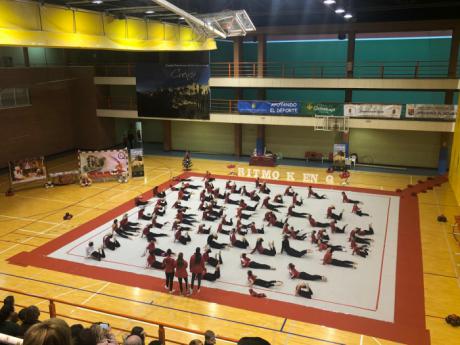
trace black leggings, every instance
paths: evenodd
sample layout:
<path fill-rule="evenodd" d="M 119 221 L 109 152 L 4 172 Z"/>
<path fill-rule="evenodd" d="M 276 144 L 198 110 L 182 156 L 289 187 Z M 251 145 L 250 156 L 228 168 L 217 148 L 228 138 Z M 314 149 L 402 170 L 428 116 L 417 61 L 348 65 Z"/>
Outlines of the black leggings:
<path fill-rule="evenodd" d="M 210 241 L 209 240 L 208 244 L 211 248 L 216 249 L 223 249 L 228 245 L 224 243 L 219 243 L 214 241 L 214 240 Z"/>
<path fill-rule="evenodd" d="M 299 279 L 313 281 L 322 280 L 322 276 L 320 275 L 311 275 L 305 272 L 300 272 L 298 277 Z"/>
<path fill-rule="evenodd" d="M 122 230 L 119 229 L 115 231 L 117 235 L 123 238 L 129 239 L 130 238 L 129 236 L 130 234 L 125 232 Z"/>
<path fill-rule="evenodd" d="M 249 214 L 241 213 L 240 218 L 248 220 L 246 219 L 248 219 L 253 215 Z"/>
<path fill-rule="evenodd" d="M 311 195 L 317 199 L 325 199 L 326 197 L 325 195 L 321 195 L 321 197 L 318 193 L 314 193 Z"/>
<path fill-rule="evenodd" d="M 165 251 L 159 248 L 155 248 L 152 252 L 151 250 L 150 253 L 156 256 L 163 256 L 165 255 Z"/>
<path fill-rule="evenodd" d="M 358 237 L 357 236 L 354 238 L 356 243 L 370 245 L 371 240 L 369 239 Z"/>
<path fill-rule="evenodd" d="M 223 229 L 218 232 L 225 235 L 229 235 L 230 234 L 230 230 L 223 230 Z"/>
<path fill-rule="evenodd" d="M 239 240 L 235 240 L 232 244 L 232 246 L 237 248 L 246 249 L 249 245 L 248 241 L 246 240 L 243 241 Z"/>
<path fill-rule="evenodd" d="M 329 264 L 336 266 L 350 268 L 352 268 L 354 263 L 350 261 L 342 260 L 332 259 L 331 263 Z"/>
<path fill-rule="evenodd" d="M 185 284 L 185 288 L 187 292 L 188 290 L 188 277 L 182 278 L 178 277 L 179 286 L 181 294 L 182 292 L 183 294 L 183 287 L 182 280 L 184 280 Z"/>
<path fill-rule="evenodd" d="M 254 282 L 254 285 L 263 287 L 265 288 L 269 288 L 275 286 L 276 282 L 275 280 L 268 281 L 256 278 Z"/>
<path fill-rule="evenodd" d="M 331 224 L 326 223 L 316 222 L 315 227 L 325 228 L 329 226 Z"/>
<path fill-rule="evenodd" d="M 100 253 L 99 251 L 95 251 L 91 253 L 91 257 L 99 261 L 101 261 L 102 258 L 105 258 L 105 253 L 103 249 L 101 249 Z"/>
<path fill-rule="evenodd" d="M 252 261 L 251 260 L 248 267 L 254 269 L 264 269 L 268 270 L 272 267 L 266 264 L 262 264 Z"/>
<path fill-rule="evenodd" d="M 312 290 L 311 289 L 307 290 L 304 290 L 302 289 L 298 291 L 298 295 L 301 297 L 308 298 L 306 299 L 311 299 L 311 298 L 313 294 Z"/>
<path fill-rule="evenodd" d="M 157 237 L 165 237 L 169 235 L 161 233 L 159 233 L 161 234 L 149 232 L 146 236 L 146 237 L 149 242 L 156 238 Z"/>
<path fill-rule="evenodd" d="M 186 245 L 189 241 L 190 243 L 191 239 L 188 235 L 187 237 L 185 236 L 180 236 L 178 240 L 181 244 Z"/>
<path fill-rule="evenodd" d="M 364 216 L 369 216 L 369 214 L 367 213 L 365 213 L 361 211 L 356 211 L 356 215 L 361 216 L 359 217 Z"/>
<path fill-rule="evenodd" d="M 293 248 L 289 247 L 290 248 L 285 249 L 287 255 L 295 257 L 299 258 L 302 257 L 306 254 L 307 254 L 307 250 L 305 250 L 299 251 Z"/>
<path fill-rule="evenodd" d="M 276 249 L 274 248 L 268 249 L 264 248 L 261 254 L 264 255 L 271 256 L 275 256 L 276 254 Z"/>
<path fill-rule="evenodd" d="M 156 261 L 151 264 L 150 267 L 157 269 L 164 269 L 164 266 L 162 262 L 156 260 Z"/>
<path fill-rule="evenodd" d="M 266 207 L 268 209 L 275 212 L 279 212 L 278 208 L 282 206 L 271 205 L 273 204 L 268 203 Z"/>
<path fill-rule="evenodd" d="M 334 232 L 337 233 L 345 233 L 345 228 L 346 228 L 348 224 L 347 224 L 342 228 L 340 228 L 336 226 Z"/>
<path fill-rule="evenodd" d="M 220 278 L 220 271 L 219 269 L 215 269 L 217 270 L 213 273 L 208 273 L 208 272 L 203 275 L 203 280 L 205 280 L 213 282 Z"/>
<path fill-rule="evenodd" d="M 170 290 L 168 291 L 172 291 L 173 287 L 174 273 L 174 271 L 169 273 L 165 272 L 166 280 L 165 286 Z"/>
<path fill-rule="evenodd" d="M 301 218 L 305 218 L 307 217 L 307 213 L 300 213 L 293 211 L 292 210 L 290 216 L 292 217 Z"/>
<path fill-rule="evenodd" d="M 338 215 L 334 213 L 332 213 L 330 214 L 330 218 L 335 220 L 340 221 L 342 218 L 343 212 Z"/>
<path fill-rule="evenodd" d="M 201 273 L 197 274 L 196 273 L 192 273 L 191 283 L 191 287 L 193 290 L 194 286 L 195 279 L 197 279 L 198 285 L 197 283 L 197 288 L 200 289 L 202 277 L 202 275 Z"/>
<path fill-rule="evenodd" d="M 115 240 L 114 242 L 110 241 L 107 241 L 105 244 L 106 248 L 108 248 L 110 250 L 114 250 L 119 247 L 120 247 L 120 243 L 119 242 Z"/>
<path fill-rule="evenodd" d="M 223 264 L 223 261 L 221 255 L 219 254 L 217 259 L 214 257 L 210 257 L 208 258 L 206 263 L 210 265 L 211 266 L 215 267 L 219 264 Z"/>

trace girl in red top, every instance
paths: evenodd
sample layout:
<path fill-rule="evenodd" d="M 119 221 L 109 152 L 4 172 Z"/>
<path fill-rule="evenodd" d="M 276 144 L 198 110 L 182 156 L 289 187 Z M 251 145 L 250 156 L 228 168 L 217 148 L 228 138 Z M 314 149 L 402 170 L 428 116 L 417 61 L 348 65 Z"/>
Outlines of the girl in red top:
<path fill-rule="evenodd" d="M 309 285 L 306 283 L 301 283 L 296 286 L 295 291 L 296 296 L 303 297 L 309 299 L 311 299 L 313 292 Z"/>
<path fill-rule="evenodd" d="M 182 235 L 182 228 L 180 227 L 176 230 L 175 234 L 175 238 L 174 242 L 178 241 L 179 242 L 184 245 L 185 245 L 192 240 L 191 239 L 190 237 L 186 232 L 186 236 Z"/>
<path fill-rule="evenodd" d="M 358 204 L 362 203 L 361 201 L 349 199 L 344 191 L 341 192 L 342 195 L 343 203 L 349 203 Z"/>
<path fill-rule="evenodd" d="M 205 261 L 202 256 L 200 252 L 200 247 L 196 247 L 195 254 L 192 255 L 190 259 L 190 272 L 192 273 L 191 286 L 192 291 L 194 288 L 194 284 L 196 278 L 198 282 L 197 291 L 198 293 L 200 290 L 202 275 L 205 269 Z"/>
<path fill-rule="evenodd" d="M 147 246 L 145 251 L 143 255 L 141 256 L 145 256 L 148 253 L 150 253 L 154 255 L 161 256 L 163 257 L 166 256 L 166 252 L 163 250 L 159 248 L 156 248 L 156 240 L 154 239 L 152 239 Z"/>
<path fill-rule="evenodd" d="M 205 224 L 200 224 L 197 231 L 198 234 L 210 234 L 211 230 L 211 228 L 210 226 L 207 230 L 205 227 Z"/>
<path fill-rule="evenodd" d="M 362 212 L 360 208 L 356 205 L 358 204 L 354 204 L 352 209 L 352 213 L 353 213 L 361 217 L 364 216 L 369 216 L 369 214 L 367 213 Z"/>
<path fill-rule="evenodd" d="M 253 261 L 248 257 L 247 257 L 246 253 L 243 253 L 242 252 L 240 261 L 243 268 L 261 269 L 270 270 L 275 270 L 275 268 L 270 266 L 266 264 L 256 263 L 258 262 Z"/>
<path fill-rule="evenodd" d="M 327 281 L 327 279 L 325 276 L 317 275 L 312 275 L 302 271 L 302 272 L 297 271 L 295 266 L 293 263 L 289 263 L 288 268 L 291 279 L 297 279 L 315 281 L 319 281 L 319 280 L 323 281 Z"/>
<path fill-rule="evenodd" d="M 288 186 L 285 191 L 284 194 L 285 195 L 289 196 L 293 196 L 295 193 L 292 187 L 293 186 Z"/>
<path fill-rule="evenodd" d="M 265 197 L 263 201 L 262 206 L 270 210 L 275 212 L 279 212 L 278 209 L 284 207 L 281 205 L 274 205 L 270 203 L 269 204 L 270 197 L 268 196 L 266 197 Z"/>
<path fill-rule="evenodd" d="M 348 225 L 349 224 L 344 225 L 343 228 L 338 227 L 336 224 L 338 222 L 334 221 L 331 221 L 330 224 L 330 228 L 332 233 L 345 233 L 345 229 Z"/>
<path fill-rule="evenodd" d="M 259 233 L 260 234 L 264 234 L 264 227 L 260 228 L 262 229 L 257 229 L 256 224 L 255 226 L 255 222 L 252 222 L 249 226 L 248 228 L 250 229 L 251 233 L 255 234 Z"/>
<path fill-rule="evenodd" d="M 274 244 L 274 242 L 269 242 L 269 249 L 264 248 L 263 245 L 263 238 L 259 238 L 257 241 L 255 246 L 251 253 L 252 254 L 256 252 L 256 251 L 261 254 L 264 255 L 271 256 L 275 256 L 276 254 L 276 250 Z"/>
<path fill-rule="evenodd" d="M 210 265 L 211 266 L 216 267 L 219 265 L 223 264 L 222 256 L 221 255 L 221 251 L 213 256 L 212 258 L 209 254 L 213 251 L 207 247 L 204 248 L 203 258 L 206 264 Z"/>
<path fill-rule="evenodd" d="M 329 226 L 329 224 L 328 223 L 324 223 L 318 222 L 310 215 L 307 216 L 307 217 L 311 226 L 314 227 L 318 227 L 325 228 Z"/>
<path fill-rule="evenodd" d="M 332 265 L 340 267 L 351 268 L 357 269 L 356 268 L 356 263 L 346 260 L 339 260 L 332 258 L 332 250 L 333 249 L 329 248 L 324 255 L 323 260 L 323 265 Z"/>
<path fill-rule="evenodd" d="M 231 218 L 230 221 L 227 221 L 226 218 L 227 217 L 224 213 L 222 216 L 222 221 L 223 225 L 229 226 L 233 226 L 233 221 Z"/>
<path fill-rule="evenodd" d="M 335 206 L 331 205 L 327 210 L 327 218 L 332 219 L 338 221 L 342 220 L 343 212 L 345 211 L 341 210 L 343 211 L 339 214 L 336 214 L 332 211 L 335 210 Z"/>
<path fill-rule="evenodd" d="M 181 251 L 178 255 L 175 265 L 176 269 L 176 273 L 175 274 L 178 279 L 180 291 L 181 296 L 182 295 L 189 295 L 190 291 L 188 287 L 188 274 L 187 269 L 188 265 L 187 261 L 183 259 L 183 254 Z M 182 281 L 183 279 L 185 283 L 185 291 L 184 293 Z"/>
<path fill-rule="evenodd" d="M 230 235 L 230 242 L 232 246 L 237 248 L 246 249 L 249 245 L 248 241 L 243 237 L 242 240 L 238 240 L 236 236 L 236 230 L 234 229 L 232 229 Z"/>
<path fill-rule="evenodd" d="M 242 207 L 238 207 L 237 209 L 236 216 L 239 219 L 246 219 L 246 220 L 250 218 L 253 215 L 251 214 L 243 213 L 243 209 Z"/>
<path fill-rule="evenodd" d="M 282 204 L 284 203 L 283 199 L 281 194 L 277 194 L 277 196 L 276 194 L 273 200 L 275 203 Z"/>
<path fill-rule="evenodd" d="M 303 204 L 303 200 L 301 197 L 299 202 L 298 197 L 298 193 L 295 193 L 292 198 L 292 204 L 296 206 L 302 206 Z"/>
<path fill-rule="evenodd" d="M 247 279 L 251 287 L 254 285 L 259 286 L 266 288 L 270 288 L 274 286 L 279 286 L 283 284 L 281 281 L 272 280 L 268 281 L 261 279 L 257 278 L 257 276 L 252 273 L 252 269 L 247 272 Z"/>
<path fill-rule="evenodd" d="M 260 192 L 264 194 L 270 194 L 271 190 L 267 187 L 267 185 L 265 181 L 264 183 L 262 183 L 259 187 Z"/>
<path fill-rule="evenodd" d="M 220 268 L 219 264 L 216 268 L 214 273 L 210 273 L 206 271 L 206 268 L 204 269 L 202 279 L 205 280 L 209 281 L 214 282 L 218 279 L 220 278 Z"/>
<path fill-rule="evenodd" d="M 356 228 L 357 232 L 356 233 L 357 235 L 362 236 L 374 235 L 374 231 L 372 225 L 373 224 L 369 224 L 369 229 L 367 230 L 363 230 L 360 228 Z"/>
<path fill-rule="evenodd" d="M 293 203 L 288 209 L 288 216 L 300 218 L 308 218 L 306 217 L 310 214 L 303 212 L 296 212 L 293 210 L 295 207 L 295 205 Z"/>
<path fill-rule="evenodd" d="M 162 229 L 164 225 L 168 224 L 170 222 L 166 222 L 162 224 L 157 222 L 156 219 L 157 219 L 157 215 L 154 215 L 152 219 L 152 223 L 151 223 L 153 227 L 160 229 Z"/>
<path fill-rule="evenodd" d="M 355 240 L 353 238 L 351 241 L 351 249 L 353 250 L 352 255 L 354 255 L 356 254 L 364 258 L 366 258 L 368 255 L 368 250 L 367 246 L 363 245 L 364 246 L 358 246 Z"/>
<path fill-rule="evenodd" d="M 157 261 L 155 255 L 151 252 L 147 258 L 147 268 L 152 268 L 159 269 L 163 270 L 165 268 L 163 263 L 159 261 Z"/>
<path fill-rule="evenodd" d="M 140 208 L 138 212 L 138 219 L 147 220 L 151 220 L 152 216 L 150 215 L 145 215 L 144 213 L 144 209 L 142 208 Z"/>
<path fill-rule="evenodd" d="M 165 272 L 166 280 L 165 284 L 165 288 L 169 290 L 169 294 L 174 292 L 173 287 L 173 283 L 175 268 L 175 261 L 172 257 L 172 252 L 169 248 L 166 252 L 166 256 L 163 261 Z"/>
<path fill-rule="evenodd" d="M 308 189 L 308 198 L 313 197 L 316 199 L 326 199 L 326 195 L 321 195 L 321 197 L 318 193 L 314 192 L 311 186 L 309 186 Z"/>

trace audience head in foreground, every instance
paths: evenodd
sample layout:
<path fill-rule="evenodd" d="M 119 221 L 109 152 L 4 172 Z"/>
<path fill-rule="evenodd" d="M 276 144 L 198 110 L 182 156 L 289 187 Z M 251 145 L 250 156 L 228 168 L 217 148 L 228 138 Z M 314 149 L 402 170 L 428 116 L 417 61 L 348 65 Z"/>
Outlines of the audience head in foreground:
<path fill-rule="evenodd" d="M 25 334 L 24 338 L 23 345 L 71 345 L 71 333 L 70 328 L 64 320 L 59 319 L 55 318 L 51 318 L 51 319 L 35 324 L 30 327 Z"/>

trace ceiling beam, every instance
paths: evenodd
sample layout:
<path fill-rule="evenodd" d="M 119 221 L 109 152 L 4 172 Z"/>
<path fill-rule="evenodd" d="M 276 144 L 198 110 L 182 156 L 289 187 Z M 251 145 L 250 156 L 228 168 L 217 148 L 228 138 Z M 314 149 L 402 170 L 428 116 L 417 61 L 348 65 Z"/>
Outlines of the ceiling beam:
<path fill-rule="evenodd" d="M 371 33 L 396 32 L 424 31 L 447 30 L 452 30 L 460 27 L 460 21 L 456 20 L 437 20 L 433 21 L 415 21 L 393 22 L 358 23 L 349 23 L 335 24 L 327 23 L 315 25 L 280 26 L 262 27 L 258 27 L 256 32 L 249 32 L 248 35 L 266 34 L 273 35 L 283 35 L 302 34 L 306 35 L 311 34 L 336 34 L 340 32 Z"/>

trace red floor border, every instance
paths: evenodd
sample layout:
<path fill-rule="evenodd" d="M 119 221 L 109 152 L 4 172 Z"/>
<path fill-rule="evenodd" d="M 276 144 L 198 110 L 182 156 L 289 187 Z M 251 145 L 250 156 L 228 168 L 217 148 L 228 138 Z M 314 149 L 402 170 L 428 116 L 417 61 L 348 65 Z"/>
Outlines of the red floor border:
<path fill-rule="evenodd" d="M 398 254 L 396 280 L 395 323 L 390 323 L 349 315 L 331 312 L 290 303 L 256 298 L 238 293 L 203 287 L 200 294 L 193 297 L 201 300 L 291 319 L 373 336 L 412 345 L 430 345 L 429 333 L 426 329 L 425 320 L 421 239 L 419 227 L 419 215 L 417 196 L 411 194 L 411 189 L 407 189 L 400 193 L 378 190 L 295 182 L 270 180 L 269 183 L 302 187 L 308 185 L 329 189 L 351 191 L 384 195 L 400 195 L 400 209 L 398 239 Z M 94 228 L 122 214 L 134 206 L 131 200 L 121 205 L 30 252 L 23 252 L 10 258 L 9 263 L 24 266 L 33 266 L 87 277 L 152 290 L 163 291 L 163 280 L 131 273 L 120 274 L 120 271 L 75 263 L 46 256 L 68 243 L 73 241 Z M 254 179 L 234 176 L 216 175 L 216 178 L 244 181 L 254 181 Z M 179 181 L 167 181 L 159 186 L 159 190 L 165 190 Z M 204 176 L 204 174 L 192 173 L 183 173 L 179 178 L 190 176 Z M 151 198 L 153 192 L 149 191 L 142 194 L 146 198 Z"/>

